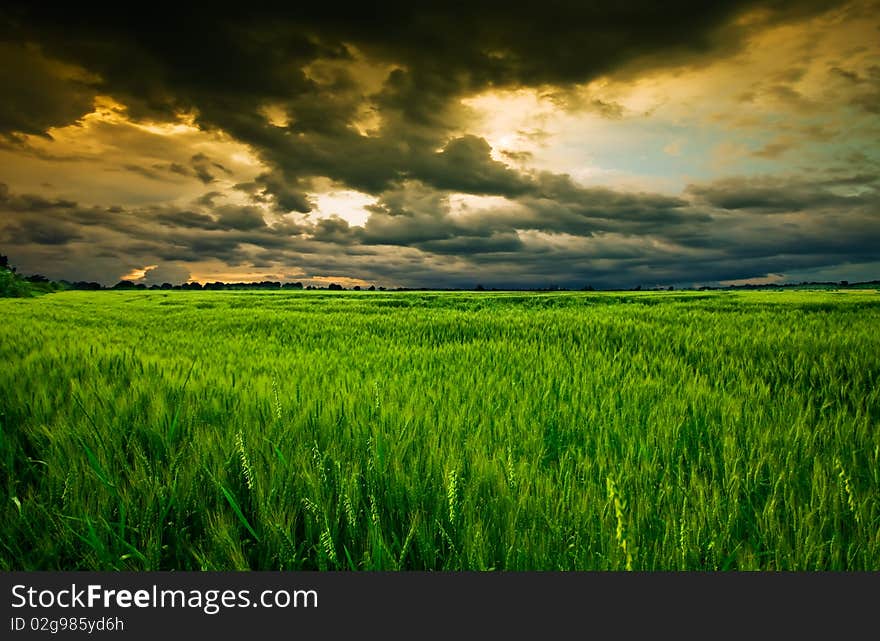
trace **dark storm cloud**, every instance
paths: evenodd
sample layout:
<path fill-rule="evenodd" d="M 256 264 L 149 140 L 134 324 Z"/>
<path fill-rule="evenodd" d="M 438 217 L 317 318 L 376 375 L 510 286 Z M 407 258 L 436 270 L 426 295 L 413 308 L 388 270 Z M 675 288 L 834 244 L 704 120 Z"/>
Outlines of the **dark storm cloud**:
<path fill-rule="evenodd" d="M 375 56 L 424 70 L 442 70 L 447 78 L 466 73 L 469 85 L 562 83 L 587 79 L 641 56 L 681 51 L 699 55 L 737 43 L 744 34 L 728 24 L 732 17 L 755 6 L 768 10 L 767 22 L 808 15 L 838 4 L 830 1 L 764 2 L 729 0 L 711 3 L 680 0 L 660 4 L 645 1 L 576 3 L 555 0 L 536 6 L 530 3 L 471 2 L 451 8 L 446 2 L 387 2 L 340 9 L 331 3 L 267 9 L 251 6 L 216 10 L 176 9 L 172 18 L 160 7 L 144 7 L 135 15 L 80 5 L 50 6 L 37 3 L 6 3 L 6 36 L 17 32 L 26 38 L 53 37 L 53 51 L 94 61 L 101 56 L 104 75 L 144 97 L 144 102 L 158 105 L 171 96 L 158 89 L 185 86 L 220 96 L 253 95 L 288 97 L 292 88 L 308 87 L 306 79 L 292 72 L 293 64 L 319 57 L 345 59 L 351 55 L 343 43 L 352 43 Z M 120 48 L 137 55 L 127 61 L 106 55 Z M 145 74 L 131 74 L 133 65 L 142 68 Z M 428 84 L 415 84 L 412 89 L 425 90 Z M 442 91 L 431 84 L 431 96 Z M 431 74 L 416 74 L 413 78 L 427 78 Z M 662 59 L 644 64 L 666 64 Z"/>
<path fill-rule="evenodd" d="M 320 220 L 315 224 L 312 235 L 315 240 L 326 242 L 336 242 L 344 244 L 348 244 L 351 239 L 351 228 L 348 222 L 338 217 L 332 217 Z"/>
<path fill-rule="evenodd" d="M 283 270 L 294 266 L 314 275 L 331 274 L 418 286 L 472 286 L 476 279 L 487 286 L 531 286 L 591 284 L 602 287 L 679 283 L 742 279 L 857 262 L 880 261 L 880 192 L 873 174 L 731 179 L 689 186 L 681 198 L 579 187 L 561 176 L 534 174 L 524 194 L 475 210 L 451 207 L 450 194 L 418 181 L 408 181 L 380 196 L 364 226 L 355 226 L 336 216 L 296 223 L 286 217 L 266 217 L 257 207 L 195 205 L 187 211 L 161 206 L 138 208 L 88 208 L 72 202 L 15 194 L 0 186 L 0 238 L 15 262 L 39 272 L 50 248 L 66 248 L 65 258 L 52 257 L 63 273 L 47 275 L 76 279 L 95 272 L 99 255 L 112 256 L 130 268 L 170 262 L 193 263 L 216 259 L 230 266 L 278 265 Z M 748 194 L 747 198 L 729 201 L 727 192 Z M 102 278 L 112 284 L 121 273 Z"/>
<path fill-rule="evenodd" d="M 155 220 L 165 226 L 183 228 L 209 230 L 232 230 L 245 231 L 258 229 L 266 226 L 262 213 L 254 207 L 230 206 L 215 207 L 212 203 L 207 203 L 213 214 L 194 211 L 163 211 L 155 216 Z"/>
<path fill-rule="evenodd" d="M 45 245 L 65 245 L 82 237 L 75 226 L 69 224 L 48 219 L 34 218 L 25 223 L 13 224 L 0 229 L 0 241 L 7 246 L 15 246 L 28 244 Z"/>
<path fill-rule="evenodd" d="M 48 199 L 39 195 L 29 194 L 19 196 L 10 198 L 4 202 L 4 205 L 13 210 L 18 211 L 25 211 L 36 212 L 53 209 L 70 209 L 76 206 L 75 202 L 63 199 Z"/>
<path fill-rule="evenodd" d="M 737 49 L 755 27 L 812 14 L 837 4 L 829 1 L 761 2 L 727 0 L 711 3 L 678 0 L 673 2 L 531 3 L 470 2 L 452 9 L 447 3 L 390 2 L 341 11 L 331 4 L 299 5 L 289 9 L 176 10 L 172 20 L 161 9 L 145 7 L 136 16 L 77 5 L 50 8 L 37 3 L 10 4 L 3 10 L 2 31 L 15 42 L 39 42 L 49 55 L 81 66 L 101 79 L 100 89 L 124 103 L 133 117 L 169 118 L 181 111 L 193 111 L 202 127 L 217 127 L 253 147 L 273 169 L 262 185 L 283 210 L 303 212 L 311 209 L 300 182 L 311 176 L 325 176 L 367 193 L 378 194 L 403 177 L 417 178 L 441 189 L 460 189 L 477 193 L 509 194 L 521 186 L 508 169 L 488 161 L 478 139 L 449 140 L 457 124 L 453 99 L 487 88 L 557 85 L 586 81 L 626 65 L 637 64 L 640 68 L 696 63 Z M 329 79 L 310 76 L 306 67 L 315 60 L 351 62 L 357 50 L 375 64 L 397 65 L 376 95 L 365 96 L 351 72 L 339 67 Z M 373 137 L 360 136 L 353 126 L 365 98 L 383 118 L 381 130 Z M 27 131 L 72 120 L 68 112 L 20 126 L 9 118 L 5 130 Z M 259 112 L 267 104 L 276 104 L 291 117 L 287 126 L 272 126 Z M 216 164 L 193 158 L 193 172 L 205 185 L 216 179 Z M 756 6 L 765 11 L 763 20 L 746 27 L 731 19 Z M 47 104 L 65 104 L 70 113 L 89 111 L 90 104 L 46 99 Z M 18 112 L 27 113 L 27 104 L 14 95 L 4 101 Z M 613 116 L 614 104 L 593 105 Z"/>
<path fill-rule="evenodd" d="M 172 211 L 160 213 L 156 216 L 156 220 L 160 223 L 167 226 L 202 229 L 217 229 L 217 221 L 213 216 L 203 213 L 191 211 Z"/>
<path fill-rule="evenodd" d="M 0 191 L 0 233 L 10 255 L 24 266 L 55 265 L 54 277 L 99 279 L 111 284 L 129 269 L 158 264 L 151 276 L 191 273 L 180 264 L 216 260 L 230 266 L 298 268 L 304 273 L 393 280 L 406 285 L 568 285 L 625 286 L 642 282 L 670 283 L 744 278 L 855 261 L 880 260 L 877 177 L 852 172 L 832 177 L 735 178 L 691 186 L 679 197 L 582 187 L 566 175 L 525 171 L 495 159 L 486 140 L 466 133 L 467 114 L 458 99 L 486 89 L 552 86 L 565 109 L 589 109 L 611 119 L 621 117 L 620 104 L 565 93 L 566 87 L 615 71 L 702 64 L 739 49 L 753 31 L 772 23 L 812 15 L 836 2 L 728 2 L 530 3 L 470 2 L 451 10 L 447 3 L 388 3 L 341 11 L 330 2 L 275 11 L 177 8 L 173 16 L 145 5 L 135 17 L 80 5 L 6 4 L 0 11 L 1 80 L 7 88 L 0 111 L 0 134 L 45 133 L 50 127 L 70 124 L 92 109 L 98 91 L 124 104 L 131 119 L 169 120 L 186 111 L 203 130 L 224 132 L 256 153 L 269 171 L 236 187 L 254 206 L 217 205 L 218 192 L 208 192 L 184 209 L 172 206 L 100 208 L 48 197 Z M 363 227 L 338 218 L 316 218 L 308 195 L 318 177 L 377 197 Z M 230 173 L 226 166 L 201 152 L 182 162 L 123 166 L 152 180 L 193 178 L 214 190 Z M 854 106 L 870 110 L 877 93 L 878 73 L 833 70 L 834 81 L 847 85 Z M 754 89 L 800 110 L 812 106 L 793 86 L 804 73 L 798 68 L 764 81 Z M 449 199 L 457 193 L 504 198 L 476 211 L 454 211 Z M 769 142 L 759 153 L 774 157 L 792 148 L 784 139 Z M 353 70 L 358 62 L 381 72 L 371 86 Z M 517 165 L 531 159 L 523 152 L 496 150 Z M 765 12 L 749 23 L 733 20 L 754 7 Z M 268 105 L 283 117 L 271 121 L 264 113 Z"/>
<path fill-rule="evenodd" d="M 876 203 L 876 190 L 880 177 L 864 174 L 835 180 L 807 181 L 800 179 L 773 177 L 730 178 L 720 180 L 708 185 L 692 185 L 686 190 L 699 200 L 711 206 L 729 210 L 752 210 L 770 213 L 779 212 L 794 212 L 824 207 L 837 207 L 848 210 L 866 203 Z M 847 193 L 840 193 L 841 188 L 861 186 L 863 190 Z"/>
<path fill-rule="evenodd" d="M 86 277 L 96 279 L 94 263 L 106 264 L 100 258 L 115 257 L 117 268 L 97 279 L 111 284 L 119 278 L 118 265 L 128 265 L 122 272 L 160 261 L 218 259 L 241 263 L 247 260 L 247 253 L 240 248 L 249 245 L 277 250 L 288 245 L 291 238 L 302 233 L 300 227 L 282 223 L 269 231 L 260 212 L 254 208 L 234 206 L 212 208 L 210 214 L 203 211 L 182 211 L 169 207 L 126 208 L 122 207 L 102 208 L 82 206 L 74 202 L 41 200 L 30 195 L 10 194 L 5 185 L 0 184 L 0 242 L 13 255 L 23 259 L 22 266 L 35 265 L 32 269 L 57 278 L 77 279 Z M 63 259 L 55 258 L 59 272 L 54 273 L 39 266 L 37 259 L 45 255 L 45 247 L 54 245 L 68 245 L 68 253 Z M 31 203 L 31 208 L 21 207 L 21 203 Z"/>
<path fill-rule="evenodd" d="M 452 239 L 460 236 L 466 239 L 504 234 L 506 238 L 518 230 L 530 230 L 588 236 L 597 231 L 650 234 L 711 222 L 707 212 L 694 209 L 687 200 L 654 194 L 629 194 L 602 188 L 586 188 L 577 186 L 569 177 L 546 173 L 520 178 L 500 194 L 509 197 L 508 205 L 455 214 L 451 213 L 447 194 L 421 182 L 411 182 L 383 194 L 375 205 L 368 208 L 372 213 L 361 232 L 352 230 L 352 240 L 370 244 L 386 244 L 449 248 L 459 246 L 465 254 L 467 248 L 476 245 L 472 242 L 453 243 Z M 481 252 L 491 245 L 484 243 Z"/>
<path fill-rule="evenodd" d="M 75 202 L 64 199 L 49 199 L 39 195 L 29 194 L 11 194 L 8 186 L 4 183 L 0 183 L 0 207 L 17 212 L 38 212 L 55 209 L 71 209 L 77 206 Z"/>
<path fill-rule="evenodd" d="M 95 80 L 45 56 L 40 47 L 32 43 L 18 42 L 0 42 L 0 84 L 3 88 L 4 97 L 0 102 L 0 134 L 17 133 L 45 135 L 50 127 L 68 125 L 90 111 L 96 91 Z"/>
<path fill-rule="evenodd" d="M 455 191 L 474 194 L 516 196 L 533 188 L 519 173 L 512 170 L 504 163 L 493 160 L 490 155 L 491 147 L 485 139 L 470 135 L 450 140 L 441 152 L 413 159 L 415 163 L 411 171 L 411 175 L 431 183 L 436 189 Z"/>
<path fill-rule="evenodd" d="M 217 221 L 220 228 L 225 229 L 244 231 L 252 230 L 267 227 L 262 214 L 258 209 L 252 207 L 228 206 L 214 208 L 218 215 Z"/>
<path fill-rule="evenodd" d="M 308 213 L 313 208 L 305 193 L 305 186 L 300 184 L 300 180 L 294 176 L 286 180 L 274 174 L 263 174 L 251 183 L 242 184 L 235 186 L 239 189 L 255 196 L 257 201 L 265 201 L 269 195 L 273 196 L 277 206 L 281 211 L 290 212 Z"/>
<path fill-rule="evenodd" d="M 421 249 L 434 254 L 448 254 L 460 256 L 469 256 L 481 254 L 508 253 L 521 251 L 524 247 L 523 242 L 516 233 L 508 232 L 500 232 L 485 236 L 468 236 L 460 235 L 449 238 L 426 241 L 416 245 Z"/>

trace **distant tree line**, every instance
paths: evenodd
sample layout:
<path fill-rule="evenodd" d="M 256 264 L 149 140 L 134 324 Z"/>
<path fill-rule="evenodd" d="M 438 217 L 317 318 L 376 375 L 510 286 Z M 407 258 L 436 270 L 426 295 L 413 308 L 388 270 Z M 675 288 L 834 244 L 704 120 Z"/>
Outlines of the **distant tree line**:
<path fill-rule="evenodd" d="M 342 284 L 330 282 L 325 288 L 310 284 L 305 286 L 302 282 L 284 282 L 267 280 L 256 282 L 190 282 L 174 285 L 168 282 L 149 285 L 128 280 L 121 280 L 111 287 L 106 287 L 95 281 L 53 281 L 40 274 L 24 276 L 18 273 L 15 267 L 10 265 L 8 257 L 0 253 L 0 297 L 25 297 L 65 290 L 85 290 L 89 291 L 110 290 L 304 290 L 319 290 L 342 291 L 346 289 Z M 774 289 L 804 287 L 834 288 L 880 285 L 880 280 L 853 283 L 843 280 L 838 282 L 815 282 L 752 284 L 721 286 L 700 286 L 681 288 L 687 290 Z M 471 288 L 411 288 L 397 287 L 392 291 L 523 291 L 556 292 L 571 291 L 567 288 L 555 285 L 543 287 L 502 289 L 477 284 Z M 355 291 L 386 291 L 385 287 L 355 285 L 349 289 Z M 652 287 L 643 291 L 671 291 L 675 289 L 672 285 Z M 638 285 L 627 289 L 607 289 L 604 291 L 642 291 L 642 286 Z M 591 284 L 578 288 L 582 291 L 597 291 Z"/>
<path fill-rule="evenodd" d="M 305 285 L 301 282 L 262 281 L 256 282 L 234 282 L 228 283 L 220 281 L 201 283 L 197 281 L 174 285 L 167 283 L 148 285 L 127 280 L 123 280 L 106 289 L 98 283 L 81 281 L 68 284 L 70 289 L 76 289 L 97 290 L 101 289 L 122 290 L 314 290 L 323 289 L 341 291 L 347 289 L 338 283 L 331 283 L 326 287 L 317 287 L 313 285 Z M 385 291 L 386 288 L 372 285 L 364 290 L 371 291 Z M 362 286 L 356 285 L 350 289 L 361 292 Z"/>
<path fill-rule="evenodd" d="M 305 285 L 301 282 L 262 281 L 258 282 L 235 282 L 227 283 L 222 281 L 202 283 L 192 282 L 176 285 L 166 283 L 149 285 L 123 280 L 106 289 L 98 283 L 81 281 L 70 283 L 66 281 L 60 281 L 68 289 L 97 290 L 108 289 L 113 290 L 296 290 L 365 291 L 388 291 L 385 287 L 370 286 L 365 288 L 358 285 L 347 288 L 337 283 L 330 283 L 325 287 Z M 803 282 L 714 286 L 705 286 L 683 287 L 679 289 L 695 291 L 749 289 L 767 289 L 809 287 L 850 287 L 880 284 L 880 280 L 853 283 L 844 280 L 837 282 Z M 393 288 L 389 291 L 470 291 L 482 292 L 515 291 L 560 292 L 575 291 L 571 288 L 556 285 L 526 288 L 504 288 L 488 287 L 478 284 L 473 287 L 450 287 L 442 288 L 420 287 L 401 287 Z M 655 292 L 676 290 L 675 285 L 657 286 L 643 288 L 642 284 L 627 288 L 597 288 L 588 284 L 577 289 L 581 291 L 646 291 Z"/>

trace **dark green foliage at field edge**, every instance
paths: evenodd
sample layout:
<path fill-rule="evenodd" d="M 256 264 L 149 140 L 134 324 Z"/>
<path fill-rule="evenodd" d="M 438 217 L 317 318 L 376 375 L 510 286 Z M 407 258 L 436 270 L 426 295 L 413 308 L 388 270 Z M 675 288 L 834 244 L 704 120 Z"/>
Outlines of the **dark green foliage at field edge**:
<path fill-rule="evenodd" d="M 391 569 L 880 570 L 880 296 L 874 291 L 853 292 L 712 292 L 602 294 L 70 292 L 34 299 L 0 300 L 0 569 Z"/>
<path fill-rule="evenodd" d="M 38 275 L 25 278 L 0 264 L 0 298 L 27 298 L 67 289 L 66 285 L 48 280 Z M 0 256 L 0 261 L 5 262 L 5 257 Z"/>
<path fill-rule="evenodd" d="M 29 297 L 33 295 L 33 289 L 29 283 L 10 270 L 0 267 L 0 298 L 7 297 Z"/>

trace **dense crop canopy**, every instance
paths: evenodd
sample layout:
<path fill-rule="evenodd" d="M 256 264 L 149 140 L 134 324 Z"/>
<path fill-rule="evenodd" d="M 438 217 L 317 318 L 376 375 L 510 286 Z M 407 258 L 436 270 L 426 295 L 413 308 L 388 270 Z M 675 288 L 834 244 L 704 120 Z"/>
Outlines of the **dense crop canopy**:
<path fill-rule="evenodd" d="M 67 292 L 30 300 L 0 300 L 0 569 L 610 569 L 661 570 L 690 569 L 880 570 L 880 298 L 876 292 L 482 293 L 315 292 Z"/>

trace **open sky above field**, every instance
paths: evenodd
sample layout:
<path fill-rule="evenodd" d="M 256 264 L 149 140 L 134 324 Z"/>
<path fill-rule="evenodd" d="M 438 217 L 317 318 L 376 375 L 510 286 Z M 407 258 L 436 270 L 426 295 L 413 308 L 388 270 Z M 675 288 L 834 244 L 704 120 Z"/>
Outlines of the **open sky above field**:
<path fill-rule="evenodd" d="M 613 287 L 879 278 L 880 266 L 880 2 L 782 1 L 556 2 L 383 3 L 352 9 L 333 3 L 288 3 L 282 11 L 142 6 L 131 15 L 71 3 L 64 9 L 7 1 L 0 12 L 0 249 L 21 272 L 111 284 L 123 278 L 147 282 L 279 280 L 396 286 Z"/>

